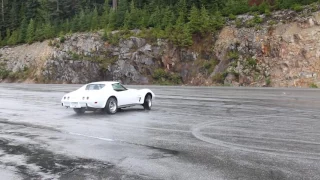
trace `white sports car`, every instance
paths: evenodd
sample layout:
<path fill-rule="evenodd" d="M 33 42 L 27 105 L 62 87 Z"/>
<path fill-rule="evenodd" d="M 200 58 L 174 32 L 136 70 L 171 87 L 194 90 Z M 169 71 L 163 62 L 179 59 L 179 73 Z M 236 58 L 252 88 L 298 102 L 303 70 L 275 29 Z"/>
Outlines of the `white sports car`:
<path fill-rule="evenodd" d="M 133 106 L 137 105 L 141 105 L 147 110 L 151 110 L 152 104 L 152 99 L 154 99 L 155 95 L 150 89 L 143 89 L 139 90 L 135 89 L 128 89 L 118 82 L 110 81 L 105 81 L 103 82 L 96 82 L 87 84 L 78 89 L 63 96 L 61 100 L 62 106 L 69 108 L 73 108 L 77 114 L 82 114 L 86 111 L 94 111 L 98 109 L 103 109 L 109 114 L 115 114 L 120 108 L 124 108 Z"/>

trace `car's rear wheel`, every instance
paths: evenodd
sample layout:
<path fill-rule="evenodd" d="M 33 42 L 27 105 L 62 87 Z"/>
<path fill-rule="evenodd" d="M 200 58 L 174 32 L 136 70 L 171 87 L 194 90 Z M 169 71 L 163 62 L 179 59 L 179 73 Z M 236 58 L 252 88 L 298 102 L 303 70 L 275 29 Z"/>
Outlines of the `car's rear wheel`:
<path fill-rule="evenodd" d="M 152 104 L 152 97 L 149 93 L 148 95 L 146 95 L 143 106 L 145 110 L 151 110 Z"/>
<path fill-rule="evenodd" d="M 85 108 L 76 108 L 72 109 L 77 113 L 75 114 L 84 114 L 85 112 Z"/>
<path fill-rule="evenodd" d="M 107 102 L 105 107 L 105 111 L 109 114 L 115 114 L 117 111 L 118 107 L 117 103 L 117 99 L 114 97 L 110 97 Z"/>

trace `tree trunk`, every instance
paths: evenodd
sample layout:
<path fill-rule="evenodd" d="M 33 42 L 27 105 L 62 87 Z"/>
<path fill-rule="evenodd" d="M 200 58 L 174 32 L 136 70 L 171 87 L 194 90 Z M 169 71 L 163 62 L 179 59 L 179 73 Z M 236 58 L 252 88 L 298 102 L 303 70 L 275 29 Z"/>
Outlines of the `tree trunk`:
<path fill-rule="evenodd" d="M 116 10 L 117 8 L 117 0 L 113 0 L 113 9 Z"/>

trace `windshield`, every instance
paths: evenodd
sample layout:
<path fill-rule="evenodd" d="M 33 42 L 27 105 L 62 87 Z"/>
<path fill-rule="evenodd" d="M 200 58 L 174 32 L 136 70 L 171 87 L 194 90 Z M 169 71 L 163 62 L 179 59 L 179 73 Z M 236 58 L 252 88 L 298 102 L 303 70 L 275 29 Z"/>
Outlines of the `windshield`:
<path fill-rule="evenodd" d="M 99 90 L 103 88 L 104 87 L 106 86 L 103 84 L 90 84 L 86 86 L 86 90 Z"/>
<path fill-rule="evenodd" d="M 114 83 L 116 84 L 112 84 L 113 89 L 116 91 L 123 91 L 127 90 L 124 86 L 119 83 Z"/>

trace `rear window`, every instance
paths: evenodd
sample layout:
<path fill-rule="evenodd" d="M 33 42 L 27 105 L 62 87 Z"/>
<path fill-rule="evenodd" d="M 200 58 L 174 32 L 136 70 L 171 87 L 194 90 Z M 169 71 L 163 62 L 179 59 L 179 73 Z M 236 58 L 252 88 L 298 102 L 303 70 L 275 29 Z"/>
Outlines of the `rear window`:
<path fill-rule="evenodd" d="M 86 86 L 86 90 L 99 90 L 103 88 L 104 87 L 106 86 L 103 84 L 90 84 Z"/>

